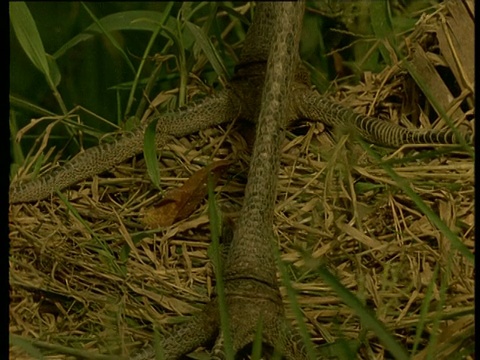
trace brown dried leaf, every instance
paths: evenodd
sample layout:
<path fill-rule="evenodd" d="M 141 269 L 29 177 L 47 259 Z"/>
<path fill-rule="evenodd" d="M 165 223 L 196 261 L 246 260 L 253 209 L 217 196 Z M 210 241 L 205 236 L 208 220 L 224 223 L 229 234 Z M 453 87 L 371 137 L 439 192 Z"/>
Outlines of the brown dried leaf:
<path fill-rule="evenodd" d="M 184 185 L 179 188 L 173 189 L 167 193 L 157 206 L 147 209 L 144 214 L 142 222 L 147 226 L 151 228 L 170 226 L 177 221 L 187 218 L 197 207 L 207 194 L 208 188 L 208 175 L 211 171 L 213 184 L 215 186 L 221 174 L 231 163 L 230 161 L 217 161 L 200 170 L 195 173 L 186 181 Z"/>

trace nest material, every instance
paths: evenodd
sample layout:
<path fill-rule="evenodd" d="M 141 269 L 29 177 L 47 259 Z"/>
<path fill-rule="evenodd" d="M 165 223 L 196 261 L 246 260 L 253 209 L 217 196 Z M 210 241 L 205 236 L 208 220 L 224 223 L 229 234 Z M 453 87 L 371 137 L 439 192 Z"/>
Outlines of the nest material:
<path fill-rule="evenodd" d="M 354 311 L 343 303 L 314 270 L 321 264 L 326 264 L 342 283 L 367 304 L 404 347 L 411 349 L 420 320 L 424 325 L 415 359 L 423 359 L 432 349 L 437 359 L 447 358 L 473 342 L 474 267 L 429 220 L 378 163 L 359 145 L 338 134 L 336 141 L 317 124 L 310 124 L 307 131 L 288 132 L 283 144 L 274 227 L 283 259 L 290 268 L 291 280 L 313 341 L 319 346 L 341 338 L 351 342 L 361 338 L 360 358 L 390 358 L 373 332 L 365 331 Z M 215 276 L 206 251 L 211 241 L 206 200 L 189 217 L 161 230 L 147 230 L 141 221 L 144 210 L 160 200 L 163 195 L 152 188 L 141 155 L 102 174 L 64 190 L 71 208 L 56 195 L 45 201 L 10 206 L 10 333 L 20 337 L 39 341 L 54 354 L 45 358 L 64 359 L 64 346 L 77 356 L 92 354 L 126 354 L 152 339 L 152 326 L 165 333 L 184 316 L 195 314 L 212 296 Z M 403 124 L 430 127 L 433 110 L 442 106 L 458 125 L 472 128 L 474 59 L 473 54 L 473 2 L 448 2 L 433 14 L 422 18 L 415 31 L 407 40 L 410 66 L 417 69 L 437 103 L 433 107 L 404 65 L 397 64 L 376 75 L 367 74 L 362 84 L 352 87 L 339 87 L 336 97 L 360 113 L 373 108 L 393 121 Z M 474 248 L 474 162 L 469 152 L 450 147 L 391 149 L 382 160 L 390 160 L 394 171 L 408 181 L 421 198 L 459 238 L 471 252 Z M 232 160 L 233 164 L 220 180 L 215 190 L 219 208 L 239 211 L 242 202 L 249 157 L 244 139 L 235 131 L 216 128 L 169 142 L 162 153 L 161 166 L 163 191 L 181 186 L 194 172 L 215 160 Z M 10 358 L 30 358 L 22 347 L 10 346 Z M 455 79 L 455 96 L 440 74 L 449 70 Z M 282 286 L 288 318 L 294 319 Z M 437 120 L 432 127 L 445 127 L 443 120 Z M 432 333 L 437 335 L 435 348 L 431 349 Z"/>

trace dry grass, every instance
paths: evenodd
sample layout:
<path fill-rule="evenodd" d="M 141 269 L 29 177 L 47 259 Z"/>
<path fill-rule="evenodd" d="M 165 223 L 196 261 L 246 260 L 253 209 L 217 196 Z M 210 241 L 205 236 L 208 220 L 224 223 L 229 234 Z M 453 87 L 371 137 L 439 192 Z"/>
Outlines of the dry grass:
<path fill-rule="evenodd" d="M 319 345 L 342 339 L 358 345 L 358 359 L 387 359 L 391 357 L 373 333 L 364 328 L 353 310 L 343 304 L 336 293 L 323 283 L 315 268 L 324 263 L 345 286 L 369 306 L 403 346 L 410 351 L 418 335 L 416 359 L 426 359 L 434 349 L 434 359 L 473 358 L 474 265 L 453 248 L 446 236 L 436 228 L 378 163 L 357 143 L 340 134 L 335 139 L 318 124 L 298 124 L 286 137 L 283 146 L 278 188 L 275 227 L 283 260 L 286 264 L 313 341 Z M 145 229 L 141 222 L 143 210 L 161 199 L 161 194 L 151 187 L 142 157 L 138 156 L 106 173 L 85 181 L 63 192 L 69 203 L 56 196 L 35 204 L 10 205 L 10 334 L 53 344 L 52 354 L 59 354 L 59 345 L 77 349 L 84 353 L 125 354 L 151 340 L 153 324 L 162 332 L 168 332 L 173 324 L 200 310 L 213 294 L 214 275 L 207 253 L 210 235 L 206 200 L 190 217 L 164 229 L 153 231 Z M 413 189 L 470 250 L 474 251 L 474 163 L 470 152 L 449 146 L 413 147 L 382 151 L 382 160 L 389 160 L 394 171 L 411 183 Z M 182 185 L 193 173 L 214 160 L 226 159 L 235 161 L 215 189 L 219 207 L 232 212 L 240 210 L 249 159 L 248 145 L 236 130 L 238 124 L 231 129 L 216 128 L 170 142 L 162 152 L 161 164 L 162 186 L 165 191 Z M 421 110 L 421 122 L 428 125 L 429 104 L 418 89 L 405 96 L 404 91 L 415 87 L 405 69 L 393 66 L 376 75 L 367 74 L 361 85 L 337 88 L 336 97 L 346 105 L 364 113 L 371 104 L 380 104 L 375 113 L 399 123 L 401 115 Z M 430 18 L 425 18 L 408 43 L 420 45 L 434 65 L 443 58 L 432 39 L 431 28 L 440 27 L 447 11 L 443 10 Z M 467 93 L 458 123 L 471 127 L 470 115 L 475 111 Z M 10 346 L 10 358 L 30 358 L 20 346 Z M 467 92 L 470 78 L 458 85 Z M 69 356 L 51 354 L 48 359 L 61 359 Z M 294 318 L 286 300 L 287 316 Z M 416 335 L 421 324 L 424 329 Z"/>

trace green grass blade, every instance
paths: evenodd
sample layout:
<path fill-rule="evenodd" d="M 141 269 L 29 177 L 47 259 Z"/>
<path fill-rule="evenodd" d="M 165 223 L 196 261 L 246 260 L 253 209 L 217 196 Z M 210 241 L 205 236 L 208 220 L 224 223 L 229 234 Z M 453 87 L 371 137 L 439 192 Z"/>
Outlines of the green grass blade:
<path fill-rule="evenodd" d="M 252 345 L 252 349 L 251 358 L 253 360 L 260 360 L 262 356 L 262 344 L 263 324 L 263 319 L 259 319 L 256 330 Z"/>
<path fill-rule="evenodd" d="M 63 55 L 67 51 L 82 42 L 88 40 L 97 35 L 106 32 L 129 30 L 142 31 L 148 31 L 155 32 L 158 27 L 158 22 L 162 23 L 164 14 L 167 14 L 167 22 L 173 23 L 174 19 L 169 14 L 168 8 L 165 13 L 154 11 L 148 11 L 142 10 L 118 12 L 104 17 L 91 25 L 79 34 L 74 37 L 57 50 L 53 55 L 56 60 Z"/>
<path fill-rule="evenodd" d="M 160 334 L 157 329 L 154 329 L 154 339 L 153 343 L 155 352 L 155 360 L 165 360 L 165 357 L 162 346 L 161 345 L 161 340 L 162 338 Z"/>
<path fill-rule="evenodd" d="M 160 174 L 159 165 L 157 157 L 156 136 L 156 128 L 159 118 L 157 117 L 148 125 L 145 131 L 143 149 L 145 161 L 147 167 L 147 171 L 152 182 L 157 189 L 161 190 L 160 181 L 161 177 Z"/>
<path fill-rule="evenodd" d="M 16 136 L 18 131 L 18 127 L 17 125 L 15 111 L 10 110 L 10 115 L 9 119 L 11 139 L 10 144 L 11 144 L 13 161 L 11 164 L 10 172 L 10 176 L 13 176 L 17 171 L 18 165 L 23 164 L 25 159 L 22 149 L 19 142 L 15 141 Z"/>
<path fill-rule="evenodd" d="M 450 256 L 448 258 L 447 264 L 442 264 L 445 265 L 441 267 L 441 274 L 440 279 L 441 279 L 439 295 L 439 300 L 436 304 L 436 315 L 433 319 L 432 324 L 429 329 L 430 335 L 427 347 L 427 353 L 426 360 L 432 360 L 437 359 L 440 351 L 441 345 L 438 344 L 440 335 L 442 331 L 440 328 L 441 324 L 441 315 L 439 315 L 445 307 L 446 298 L 446 294 L 449 288 L 448 284 L 451 273 L 452 256 L 450 252 Z M 438 267 L 438 263 L 435 269 L 435 271 Z M 434 278 L 430 281 L 433 282 Z"/>
<path fill-rule="evenodd" d="M 99 238 L 85 220 L 81 216 L 77 210 L 60 191 L 57 190 L 56 193 L 72 214 L 84 227 L 87 231 L 92 237 L 95 241 L 98 246 L 95 249 L 99 255 L 106 261 L 107 265 L 112 272 L 113 273 L 118 275 L 123 278 L 126 274 L 126 268 L 122 268 L 117 264 L 116 257 L 108 245 L 104 240 Z"/>
<path fill-rule="evenodd" d="M 49 74 L 51 81 L 55 88 L 60 84 L 61 78 L 61 74 L 57 64 L 55 60 L 51 55 L 47 54 L 46 53 L 46 57 L 49 70 Z"/>
<path fill-rule="evenodd" d="M 82 2 L 83 7 L 101 30 L 104 35 L 108 38 L 111 43 L 120 53 L 125 60 L 127 65 L 128 65 L 134 74 L 135 74 L 135 69 L 129 58 L 120 45 L 111 34 L 110 32 L 103 28 L 103 26 L 98 19 L 85 3 Z"/>
<path fill-rule="evenodd" d="M 172 31 L 168 26 L 162 26 L 163 34 L 167 36 L 172 41 L 174 45 L 177 50 L 176 57 L 177 67 L 179 71 L 180 75 L 180 79 L 179 94 L 178 98 L 180 107 L 184 105 L 185 103 L 186 86 L 188 77 L 188 73 L 186 63 L 185 52 L 185 48 L 183 44 L 183 39 L 181 36 L 181 31 L 180 20 L 177 20 L 176 32 Z"/>
<path fill-rule="evenodd" d="M 370 1 L 370 15 L 372 28 L 376 38 L 380 41 L 379 46 L 379 50 L 383 58 L 388 65 L 392 65 L 393 60 L 389 51 L 385 44 L 396 45 L 396 41 L 394 35 L 394 31 L 392 23 L 390 8 L 390 3 L 387 1 Z"/>
<path fill-rule="evenodd" d="M 43 116 L 55 116 L 59 115 L 38 105 L 17 97 L 13 95 L 9 95 L 9 100 L 11 108 L 12 107 L 16 107 L 29 111 L 31 111 L 38 115 Z"/>
<path fill-rule="evenodd" d="M 41 348 L 47 350 L 49 354 L 65 354 L 78 359 L 101 360 L 119 360 L 117 359 L 127 360 L 123 357 L 119 357 L 118 355 L 105 355 L 91 352 L 93 351 L 81 349 L 50 343 L 45 341 L 35 340 L 13 334 L 10 334 L 10 344 L 14 344 L 16 345 L 21 344 L 23 350 L 32 356 L 33 359 L 44 359 L 43 355 L 38 351 L 34 350 L 37 348 Z M 29 343 L 31 347 L 27 347 Z"/>
<path fill-rule="evenodd" d="M 186 26 L 194 37 L 197 43 L 203 51 L 219 77 L 227 78 L 228 77 L 226 68 L 221 59 L 221 57 L 216 50 L 209 38 L 205 34 L 200 27 L 188 21 L 187 20 Z"/>
<path fill-rule="evenodd" d="M 133 104 L 135 100 L 135 92 L 139 83 L 141 74 L 148 56 L 153 46 L 158 35 L 170 16 L 171 11 L 174 3 L 169 1 L 165 10 L 162 15 L 158 24 L 156 24 L 156 29 L 154 30 L 146 47 L 134 79 L 130 92 L 125 113 L 125 115 L 128 115 Z M 145 21 L 142 19 L 138 19 L 133 22 L 135 23 L 140 21 Z"/>
<path fill-rule="evenodd" d="M 218 3 L 218 9 L 226 12 L 227 13 L 231 16 L 238 19 L 242 23 L 248 26 L 250 26 L 251 23 L 247 17 L 236 11 L 235 10 L 235 9 L 231 7 L 221 3 Z"/>
<path fill-rule="evenodd" d="M 36 347 L 29 341 L 22 337 L 16 335 L 10 334 L 9 338 L 9 342 L 11 346 L 16 346 L 20 348 L 34 359 L 36 359 L 43 360 L 44 358 L 40 350 Z"/>
<path fill-rule="evenodd" d="M 177 47 L 177 54 L 176 59 L 180 77 L 179 91 L 178 100 L 179 101 L 178 105 L 181 107 L 185 105 L 186 99 L 186 89 L 188 78 L 188 72 L 185 52 L 185 48 L 184 39 L 182 31 L 182 20 L 180 20 L 180 14 L 189 12 L 192 3 L 184 2 L 186 3 L 182 3 L 182 7 L 177 18 L 176 31 L 177 34 L 175 43 Z"/>
<path fill-rule="evenodd" d="M 433 273 L 431 281 L 428 284 L 420 310 L 419 319 L 418 323 L 416 325 L 416 331 L 412 350 L 410 355 L 413 357 L 417 351 L 419 345 L 422 340 L 422 334 L 424 330 L 428 320 L 427 318 L 433 297 L 433 291 L 438 274 L 438 262 Z"/>
<path fill-rule="evenodd" d="M 279 249 L 275 246 L 274 250 L 283 283 L 286 288 L 288 297 L 293 311 L 298 324 L 298 328 L 306 349 L 306 352 L 309 359 L 313 360 L 317 358 L 316 352 L 313 344 L 310 338 L 308 330 L 304 320 L 301 308 L 297 300 L 296 294 L 291 284 L 286 266 L 281 259 Z"/>
<path fill-rule="evenodd" d="M 220 317 L 221 329 L 223 337 L 226 360 L 233 360 L 234 356 L 232 340 L 229 323 L 223 276 L 223 261 L 219 242 L 221 227 L 221 221 L 215 200 L 214 190 L 214 186 L 211 175 L 209 173 L 208 182 L 208 208 L 210 223 L 211 236 L 212 240 L 210 253 L 215 267 L 216 288 Z"/>
<path fill-rule="evenodd" d="M 431 223 L 439 229 L 451 243 L 453 247 L 457 250 L 471 262 L 474 263 L 475 259 L 474 254 L 460 241 L 458 237 L 439 217 L 422 199 L 411 187 L 407 180 L 398 175 L 391 167 L 382 162 L 378 154 L 369 147 L 362 139 L 357 139 L 366 152 L 375 159 L 390 177 L 396 182 L 397 186 L 403 190 L 412 200 L 419 209 L 427 216 Z"/>
<path fill-rule="evenodd" d="M 407 352 L 394 338 L 385 327 L 370 310 L 363 305 L 357 297 L 341 284 L 339 280 L 324 267 L 323 266 L 316 270 L 318 273 L 329 286 L 335 291 L 345 304 L 352 308 L 359 317 L 362 323 L 368 328 L 372 330 L 389 351 L 393 357 L 399 360 L 408 360 L 409 356 Z"/>
<path fill-rule="evenodd" d="M 332 343 L 328 343 L 320 346 L 317 349 L 320 359 L 330 359 L 332 358 L 340 360 L 349 360 L 357 358 L 357 354 L 362 344 L 359 338 L 352 340 L 348 340 L 344 338 L 339 338 Z"/>

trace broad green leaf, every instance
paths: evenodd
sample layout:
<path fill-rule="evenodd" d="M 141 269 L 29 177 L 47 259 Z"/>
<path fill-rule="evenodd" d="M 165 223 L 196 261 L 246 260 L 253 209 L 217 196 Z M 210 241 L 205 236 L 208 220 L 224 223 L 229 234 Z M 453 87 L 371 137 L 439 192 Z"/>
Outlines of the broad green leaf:
<path fill-rule="evenodd" d="M 10 18 L 16 36 L 22 48 L 36 68 L 44 74 L 48 78 L 50 73 L 46 54 L 37 28 L 34 20 L 28 8 L 24 2 L 9 2 Z"/>
<path fill-rule="evenodd" d="M 396 44 L 390 11 L 390 7 L 388 2 L 380 2 L 372 1 L 370 7 L 370 15 L 372 27 L 374 33 L 377 39 L 382 40 L 379 44 L 379 49 L 385 62 L 390 65 L 392 64 L 392 57 L 384 43 L 387 43 L 396 48 Z"/>
<path fill-rule="evenodd" d="M 51 55 L 47 54 L 46 55 L 47 63 L 48 65 L 50 78 L 54 86 L 57 87 L 59 84 L 61 80 L 61 74 L 57 64 L 55 60 Z"/>
<path fill-rule="evenodd" d="M 229 14 L 229 15 L 238 19 L 244 24 L 248 26 L 250 26 L 251 23 L 249 19 L 245 16 L 238 12 L 233 8 L 220 3 L 218 5 L 218 9 L 224 11 Z"/>
<path fill-rule="evenodd" d="M 144 137 L 144 156 L 147 168 L 148 173 L 153 183 L 157 189 L 161 190 L 160 183 L 160 176 L 159 165 L 157 160 L 156 143 L 155 139 L 156 135 L 156 126 L 159 118 L 157 117 L 147 126 Z"/>
<path fill-rule="evenodd" d="M 99 34 L 103 33 L 101 26 L 106 32 L 125 30 L 149 31 L 153 32 L 158 29 L 158 24 L 163 17 L 162 12 L 152 11 L 128 11 L 112 14 L 104 17 L 98 20 L 98 24 L 94 23 L 84 30 L 84 31 L 73 38 L 65 44 L 52 55 L 56 59 L 63 55 L 66 51 L 75 46 L 79 43 L 87 40 Z M 168 27 L 174 26 L 175 19 L 169 16 L 167 23 Z"/>
<path fill-rule="evenodd" d="M 19 347 L 21 349 L 27 354 L 31 356 L 32 358 L 37 359 L 43 360 L 44 358 L 41 351 L 36 347 L 32 344 L 32 342 L 20 336 L 12 334 L 10 334 L 9 339 L 9 341 L 10 345 Z"/>
<path fill-rule="evenodd" d="M 84 8 L 89 14 L 94 21 L 96 25 L 100 28 L 101 32 L 107 37 L 110 42 L 119 52 L 125 60 L 125 61 L 135 75 L 135 68 L 131 62 L 128 56 L 125 52 L 122 47 L 118 42 L 111 34 L 110 32 L 106 30 L 95 15 L 89 8 L 87 5 L 82 2 L 82 4 Z"/>
<path fill-rule="evenodd" d="M 42 41 L 34 20 L 28 8 L 24 2 L 10 2 L 10 19 L 20 45 L 34 65 L 38 69 L 43 73 L 49 86 L 52 90 L 54 95 L 58 102 L 63 113 L 68 113 L 62 99 L 56 88 L 61 79 L 60 73 L 54 59 L 49 56 L 45 51 Z"/>
<path fill-rule="evenodd" d="M 218 76 L 223 76 L 221 77 L 227 78 L 227 71 L 218 53 L 208 37 L 205 34 L 200 27 L 188 21 L 187 20 L 186 26 L 190 31 L 195 38 L 198 44 L 202 49 L 213 67 Z"/>

